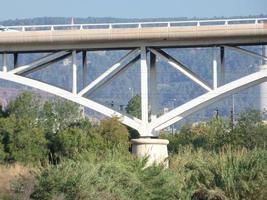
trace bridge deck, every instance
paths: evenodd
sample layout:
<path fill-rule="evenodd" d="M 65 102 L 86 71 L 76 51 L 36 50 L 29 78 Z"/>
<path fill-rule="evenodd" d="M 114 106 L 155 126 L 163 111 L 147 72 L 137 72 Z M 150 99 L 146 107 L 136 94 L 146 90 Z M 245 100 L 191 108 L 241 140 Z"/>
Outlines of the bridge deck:
<path fill-rule="evenodd" d="M 147 46 L 170 47 L 179 47 L 192 46 L 196 47 L 218 45 L 244 45 L 267 44 L 267 23 L 259 23 L 257 24 L 243 24 L 219 25 L 172 27 L 121 28 L 103 29 L 68 30 L 58 30 L 54 31 L 48 30 L 36 31 L 0 32 L 0 52 L 16 52 L 37 51 L 41 51 L 81 49 L 119 49 L 139 47 L 143 45 Z"/>

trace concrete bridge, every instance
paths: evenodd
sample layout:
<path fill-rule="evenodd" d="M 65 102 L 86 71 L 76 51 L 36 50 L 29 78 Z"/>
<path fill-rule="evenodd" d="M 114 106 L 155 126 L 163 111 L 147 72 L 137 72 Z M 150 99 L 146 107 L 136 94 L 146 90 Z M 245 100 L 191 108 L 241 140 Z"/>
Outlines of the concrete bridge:
<path fill-rule="evenodd" d="M 263 46 L 267 44 L 267 18 L 259 19 L 240 19 L 164 22 L 148 22 L 101 24 L 42 25 L 6 27 L 5 31 L 0 32 L 0 52 L 3 56 L 2 70 L 0 74 L 0 78 L 9 81 L 36 88 L 72 101 L 110 117 L 116 115 L 121 118 L 121 122 L 137 130 L 142 138 L 157 137 L 160 130 L 213 103 L 241 90 L 267 81 L 267 70 L 265 65 L 261 66 L 259 71 L 228 83 L 224 83 L 224 76 L 225 50 L 230 49 L 260 59 L 264 65 L 267 59 L 265 46 L 262 55 L 239 47 L 247 45 L 259 45 Z M 138 119 L 115 110 L 90 99 L 90 92 L 97 90 L 119 76 L 136 62 L 140 62 L 141 94 L 141 102 L 142 118 Z M 180 106 L 161 116 L 157 112 L 156 84 L 157 76 L 157 57 L 162 59 L 198 85 L 205 89 L 206 93 Z M 212 85 L 163 50 L 163 48 L 186 48 L 189 47 L 213 47 L 213 63 L 211 68 L 213 72 L 213 81 Z M 72 57 L 72 92 L 38 81 L 28 78 L 24 76 L 40 69 L 67 57 Z M 88 75 L 87 62 L 87 51 L 106 50 L 112 50 L 119 49 L 129 50 L 129 52 L 88 85 L 85 80 Z M 39 52 L 52 52 L 46 56 L 26 65 L 18 66 L 18 57 L 20 53 L 37 53 Z M 77 80 L 77 67 L 76 54 L 81 52 L 83 60 L 82 67 L 83 76 L 82 80 Z M 13 66 L 7 68 L 7 58 L 10 54 L 14 56 Z M 150 144 L 147 140 L 135 141 L 140 146 Z M 85 84 L 82 89 L 78 91 L 77 86 L 77 81 L 81 81 Z M 154 142 L 152 146 L 166 144 L 164 141 Z M 220 60 L 217 60 L 216 49 L 220 48 Z M 149 104 L 151 108 L 151 115 L 149 111 Z M 89 98 L 84 96 L 89 93 Z"/>
<path fill-rule="evenodd" d="M 207 20 L 199 21 L 157 22 L 129 23 L 97 24 L 83 24 L 61 25 L 45 25 L 23 26 L 15 26 L 7 27 L 9 31 L 1 32 L 0 42 L 1 52 L 26 52 L 70 50 L 77 50 L 116 49 L 123 49 L 140 48 L 141 46 L 162 48 L 179 47 L 196 47 L 207 46 L 230 45 L 255 45 L 267 43 L 266 32 L 267 34 L 267 19 L 263 18 L 261 19 Z"/>

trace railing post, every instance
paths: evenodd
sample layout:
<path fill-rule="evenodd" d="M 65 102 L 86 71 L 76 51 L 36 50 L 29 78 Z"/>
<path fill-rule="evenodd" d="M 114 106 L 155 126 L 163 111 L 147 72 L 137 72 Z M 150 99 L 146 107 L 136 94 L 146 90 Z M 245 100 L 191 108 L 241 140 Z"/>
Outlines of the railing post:
<path fill-rule="evenodd" d="M 255 19 L 255 24 L 258 24 L 258 19 Z"/>

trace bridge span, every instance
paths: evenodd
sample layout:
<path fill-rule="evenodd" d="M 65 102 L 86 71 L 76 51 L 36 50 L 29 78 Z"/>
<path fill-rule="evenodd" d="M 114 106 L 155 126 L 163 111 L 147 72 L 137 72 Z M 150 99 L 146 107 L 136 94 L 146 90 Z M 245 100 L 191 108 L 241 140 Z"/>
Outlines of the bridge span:
<path fill-rule="evenodd" d="M 247 19 L 225 20 L 212 20 L 176 22 L 154 22 L 132 23 L 98 24 L 56 25 L 15 26 L 7 27 L 10 31 L 1 32 L 0 43 L 0 51 L 5 52 L 46 51 L 87 49 L 85 50 L 106 49 L 122 49 L 137 48 L 141 46 L 158 47 L 195 47 L 221 45 L 251 45 L 266 44 L 267 40 L 266 36 L 267 32 L 267 19 Z"/>
<path fill-rule="evenodd" d="M 7 27 L 6 31 L 0 32 L 0 52 L 3 57 L 2 69 L 0 73 L 0 79 L 6 80 L 36 88 L 72 101 L 110 117 L 117 114 L 123 123 L 137 130 L 141 137 L 157 137 L 160 130 L 169 126 L 174 123 L 214 102 L 241 90 L 267 81 L 267 70 L 265 65 L 261 66 L 261 70 L 229 83 L 220 82 L 217 80 L 224 80 L 225 50 L 230 49 L 260 59 L 263 63 L 267 61 L 266 53 L 260 54 L 238 47 L 246 45 L 267 45 L 267 18 L 258 19 L 240 19 L 164 22 L 148 22 L 101 24 L 44 25 L 22 26 Z M 140 62 L 141 94 L 141 102 L 142 118 L 138 119 L 115 110 L 90 99 L 90 93 L 100 88 L 119 76 L 136 62 Z M 157 100 L 154 96 L 157 92 L 157 58 L 162 59 L 208 92 L 162 115 L 157 114 Z M 211 68 L 213 72 L 213 81 L 212 85 L 179 61 L 163 50 L 163 48 L 185 48 L 188 47 L 210 47 L 214 49 L 212 57 L 213 61 Z M 28 78 L 26 75 L 44 68 L 67 57 L 72 57 L 72 92 L 68 91 L 52 85 Z M 87 67 L 87 51 L 118 49 L 128 49 L 128 53 L 93 81 L 78 91 L 77 86 L 78 81 L 84 82 L 85 77 L 89 75 Z M 39 52 L 50 52 L 52 53 L 26 65 L 18 66 L 17 60 L 20 53 L 37 53 Z M 76 57 L 78 53 L 82 53 L 82 80 L 78 80 Z M 14 55 L 14 62 L 12 66 L 7 66 L 8 55 Z M 218 61 L 215 49 L 220 49 L 220 58 Z"/>

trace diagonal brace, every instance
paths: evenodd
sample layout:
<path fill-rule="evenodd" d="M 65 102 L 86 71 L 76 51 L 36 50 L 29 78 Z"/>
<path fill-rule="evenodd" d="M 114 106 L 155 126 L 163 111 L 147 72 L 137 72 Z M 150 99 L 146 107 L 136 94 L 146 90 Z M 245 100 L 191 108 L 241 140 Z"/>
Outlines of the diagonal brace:
<path fill-rule="evenodd" d="M 225 47 L 234 51 L 235 51 L 245 54 L 252 56 L 256 58 L 263 59 L 265 61 L 267 61 L 267 57 L 263 55 L 261 55 L 257 53 L 253 52 L 249 50 L 238 47 L 230 46 L 223 46 Z"/>
<path fill-rule="evenodd" d="M 130 61 L 126 64 L 125 64 L 123 68 L 122 67 L 119 71 L 115 71 L 117 72 L 113 74 L 107 79 L 106 79 L 98 85 L 90 90 L 90 93 L 92 93 L 96 91 L 98 89 L 107 85 L 113 80 L 115 79 L 128 69 L 130 67 L 134 64 L 139 60 L 140 60 L 141 55 L 140 57 L 140 55 L 135 56 L 131 61 Z"/>
<path fill-rule="evenodd" d="M 8 72 L 10 73 L 20 75 L 26 75 L 35 71 L 40 70 L 40 69 L 45 67 L 48 65 L 58 61 L 59 60 L 63 59 L 71 55 L 71 53 L 67 51 L 62 51 L 54 53 L 53 53 L 41 58 L 40 59 L 33 62 L 27 65 L 21 66 L 14 69 Z"/>
<path fill-rule="evenodd" d="M 98 89 L 99 85 L 103 85 L 110 77 L 113 77 L 113 75 L 120 71 L 128 65 L 128 63 L 125 64 L 125 61 L 130 57 L 135 56 L 139 53 L 139 49 L 136 49 L 131 51 L 122 58 L 121 59 L 120 61 L 115 64 L 107 70 L 92 82 L 82 90 L 78 93 L 78 96 L 83 96 L 83 95 L 97 87 Z"/>
<path fill-rule="evenodd" d="M 162 50 L 149 48 L 149 52 L 150 51 L 161 58 L 172 66 L 178 70 L 193 81 L 208 91 L 212 91 L 212 89 L 207 82 L 203 80 L 197 75 L 196 74 L 181 63 Z"/>

